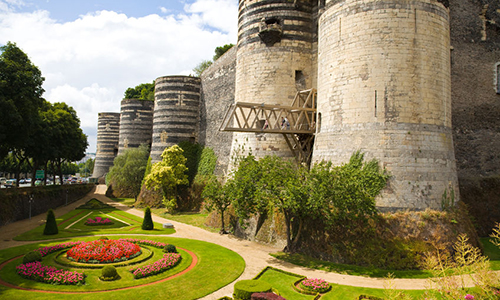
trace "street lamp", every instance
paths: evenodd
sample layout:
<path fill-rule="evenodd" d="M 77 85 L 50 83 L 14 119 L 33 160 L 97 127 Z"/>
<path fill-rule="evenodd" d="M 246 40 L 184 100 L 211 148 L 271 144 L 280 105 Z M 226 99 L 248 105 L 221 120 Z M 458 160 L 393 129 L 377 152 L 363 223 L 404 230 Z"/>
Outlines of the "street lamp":
<path fill-rule="evenodd" d="M 33 202 L 34 204 L 34 199 L 32 198 L 34 198 L 33 194 L 30 194 L 29 197 L 29 218 L 31 221 L 31 208 Z"/>

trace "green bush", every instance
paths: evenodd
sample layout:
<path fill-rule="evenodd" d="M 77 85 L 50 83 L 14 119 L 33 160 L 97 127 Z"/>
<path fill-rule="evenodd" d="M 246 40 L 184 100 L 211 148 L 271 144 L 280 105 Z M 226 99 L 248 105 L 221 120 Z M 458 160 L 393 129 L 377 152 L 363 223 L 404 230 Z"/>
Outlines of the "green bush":
<path fill-rule="evenodd" d="M 53 235 L 58 234 L 58 229 L 54 213 L 52 209 L 49 209 L 47 213 L 47 217 L 45 226 L 43 234 L 46 235 Z"/>
<path fill-rule="evenodd" d="M 272 286 L 268 283 L 263 281 L 255 280 L 242 280 L 235 283 L 234 290 L 233 298 L 240 300 L 250 300 L 253 293 L 268 292 L 272 292 Z"/>
<path fill-rule="evenodd" d="M 151 215 L 151 211 L 149 207 L 147 207 L 145 211 L 144 219 L 142 225 L 142 229 L 145 230 L 153 230 L 154 228 L 154 226 Z"/>
<path fill-rule="evenodd" d="M 35 250 L 35 251 L 28 252 L 23 258 L 23 264 L 25 264 L 37 261 L 42 261 L 42 256 L 40 252 Z"/>
<path fill-rule="evenodd" d="M 104 281 L 112 281 L 120 278 L 115 267 L 110 265 L 111 266 L 106 266 L 102 269 L 100 279 Z"/>
<path fill-rule="evenodd" d="M 168 244 L 164 247 L 163 252 L 168 253 L 177 253 L 177 251 L 175 245 L 169 244 Z"/>

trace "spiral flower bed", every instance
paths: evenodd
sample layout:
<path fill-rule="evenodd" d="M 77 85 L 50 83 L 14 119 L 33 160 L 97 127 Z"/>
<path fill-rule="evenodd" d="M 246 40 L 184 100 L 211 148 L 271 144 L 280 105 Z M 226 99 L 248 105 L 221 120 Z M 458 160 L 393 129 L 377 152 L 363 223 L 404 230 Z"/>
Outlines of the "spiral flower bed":
<path fill-rule="evenodd" d="M 16 272 L 23 278 L 45 283 L 60 285 L 76 285 L 85 284 L 85 274 L 74 271 L 70 271 L 59 269 L 52 267 L 42 265 L 40 261 L 28 263 L 26 264 L 22 264 L 16 267 Z"/>
<path fill-rule="evenodd" d="M 139 267 L 128 270 L 133 274 L 135 279 L 147 277 L 161 273 L 176 266 L 181 260 L 181 255 L 177 253 L 165 253 L 163 258 L 157 261 L 152 264 Z"/>
<path fill-rule="evenodd" d="M 131 259 L 141 254 L 140 246 L 136 244 L 122 240 L 97 240 L 95 241 L 85 242 L 75 246 L 66 252 L 68 259 L 78 262 L 89 263 L 109 263 L 118 262 Z"/>

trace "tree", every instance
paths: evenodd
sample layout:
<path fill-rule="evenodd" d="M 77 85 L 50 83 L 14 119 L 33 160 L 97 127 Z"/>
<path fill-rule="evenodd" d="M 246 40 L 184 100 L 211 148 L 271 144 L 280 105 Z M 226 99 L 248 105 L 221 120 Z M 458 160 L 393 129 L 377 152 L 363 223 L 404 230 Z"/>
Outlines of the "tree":
<path fill-rule="evenodd" d="M 55 217 L 55 215 L 52 209 L 49 209 L 47 213 L 46 223 L 45 226 L 43 234 L 46 235 L 54 235 L 58 233 L 58 229 Z"/>
<path fill-rule="evenodd" d="M 293 251 L 299 240 L 302 231 L 303 223 L 303 219 L 309 210 L 306 195 L 304 188 L 304 182 L 306 170 L 302 167 L 297 166 L 294 162 L 274 156 L 266 156 L 259 161 L 261 175 L 259 180 L 254 195 L 262 203 L 268 203 L 268 208 L 272 214 L 274 208 L 282 213 L 285 219 L 287 241 L 287 245 L 284 251 Z M 297 228 L 293 230 L 292 225 L 297 223 Z"/>
<path fill-rule="evenodd" d="M 88 145 L 87 138 L 80 127 L 80 121 L 74 109 L 65 103 L 56 103 L 52 104 L 44 100 L 43 106 L 39 113 L 40 121 L 35 132 L 34 136 L 26 149 L 26 153 L 34 159 L 33 177 L 36 170 L 40 165 L 46 170 L 49 160 L 57 167 L 60 178 L 62 178 L 62 163 L 65 162 L 77 161 L 85 157 L 85 152 Z"/>
<path fill-rule="evenodd" d="M 227 186 L 223 186 L 216 176 L 211 175 L 206 186 L 204 188 L 202 193 L 202 197 L 204 198 L 207 210 L 210 211 L 216 210 L 220 214 L 221 220 L 221 227 L 220 234 L 226 234 L 224 217 L 224 213 L 231 204 L 231 199 L 226 196 L 226 192 Z"/>
<path fill-rule="evenodd" d="M 233 202 L 236 214 L 241 225 L 252 215 L 256 213 L 264 213 L 267 209 L 267 203 L 261 201 L 255 197 L 256 189 L 262 173 L 258 162 L 252 154 L 242 158 L 237 158 L 239 161 L 237 165 L 238 167 L 233 176 L 226 182 L 227 190 L 227 194 Z"/>
<path fill-rule="evenodd" d="M 223 46 L 216 47 L 215 52 L 215 56 L 214 54 L 213 60 L 214 62 L 230 49 L 235 45 L 231 43 L 232 44 L 226 44 Z"/>
<path fill-rule="evenodd" d="M 145 183 L 147 188 L 161 189 L 163 196 L 163 202 L 169 212 L 176 209 L 177 185 L 188 184 L 188 176 L 184 173 L 188 170 L 185 164 L 187 159 L 182 155 L 183 151 L 177 144 L 164 150 L 161 156 L 162 157 L 162 161 L 155 163 L 152 167 L 150 172 L 145 179 Z"/>
<path fill-rule="evenodd" d="M 146 83 L 140 84 L 133 88 L 128 88 L 125 92 L 124 99 L 134 99 L 143 100 L 154 101 L 154 94 L 155 84 L 153 80 L 153 83 Z"/>
<path fill-rule="evenodd" d="M 201 76 L 202 73 L 211 66 L 213 62 L 209 60 L 204 60 L 198 64 L 193 70 L 193 71 L 197 77 Z"/>
<path fill-rule="evenodd" d="M 23 156 L 22 153 L 33 134 L 38 122 L 38 110 L 41 106 L 43 102 L 42 95 L 44 91 L 42 87 L 44 79 L 41 75 L 41 71 L 31 62 L 26 54 L 17 47 L 15 43 L 8 42 L 5 46 L 0 47 L 1 52 L 0 57 L 0 159 L 6 156 L 8 152 L 15 151 L 18 157 Z"/>
<path fill-rule="evenodd" d="M 113 187 L 115 189 L 130 191 L 136 201 L 141 189 L 141 185 L 146 169 L 149 153 L 149 147 L 144 144 L 136 148 L 129 148 L 115 158 L 112 166 L 107 175 L 107 180 Z"/>
<path fill-rule="evenodd" d="M 152 220 L 151 211 L 149 207 L 148 206 L 145 210 L 144 219 L 143 218 L 142 229 L 145 230 L 153 230 L 154 228 L 154 224 Z"/>
<path fill-rule="evenodd" d="M 314 165 L 309 173 L 307 182 L 308 184 L 309 201 L 314 207 L 311 209 L 328 224 L 342 226 L 350 226 L 348 220 L 354 220 L 365 221 L 371 216 L 377 214 L 375 202 L 375 198 L 386 185 L 389 176 L 385 171 L 380 169 L 377 160 L 372 160 L 368 162 L 364 163 L 364 154 L 358 151 L 352 154 L 349 162 L 340 166 L 332 167 L 331 163 L 321 163 Z"/>

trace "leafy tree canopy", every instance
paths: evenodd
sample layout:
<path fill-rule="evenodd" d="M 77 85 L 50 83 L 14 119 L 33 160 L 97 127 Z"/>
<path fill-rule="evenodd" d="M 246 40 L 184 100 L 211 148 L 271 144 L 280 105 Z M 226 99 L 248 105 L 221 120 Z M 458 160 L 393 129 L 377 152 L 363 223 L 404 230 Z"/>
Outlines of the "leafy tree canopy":
<path fill-rule="evenodd" d="M 224 46 L 220 46 L 215 48 L 215 54 L 213 58 L 213 60 L 214 62 L 230 49 L 235 45 L 231 43 L 232 44 L 225 44 Z"/>
<path fill-rule="evenodd" d="M 125 92 L 124 99 L 136 99 L 143 100 L 154 101 L 154 94 L 155 84 L 153 80 L 153 83 L 144 83 L 140 84 L 133 88 L 128 88 Z"/>
<path fill-rule="evenodd" d="M 211 66 L 213 62 L 209 60 L 205 60 L 201 62 L 193 69 L 193 71 L 195 74 L 195 75 L 199 77 L 203 72 L 204 71 Z"/>
<path fill-rule="evenodd" d="M 187 173 L 186 175 L 187 168 L 185 165 L 186 159 L 183 155 L 183 150 L 177 145 L 175 145 L 165 149 L 161 156 L 163 160 L 152 165 L 151 172 L 150 172 L 145 179 L 145 183 L 147 188 L 161 189 L 163 193 L 163 201 L 168 210 L 171 211 L 176 208 L 177 186 L 180 185 L 184 185 L 189 183 Z"/>
<path fill-rule="evenodd" d="M 141 186 L 147 165 L 149 154 L 149 147 L 143 144 L 137 148 L 131 148 L 127 149 L 121 154 L 114 159 L 114 163 L 107 175 L 107 180 L 115 189 L 130 190 L 133 196 L 136 200 L 141 190 Z"/>
<path fill-rule="evenodd" d="M 38 109 L 42 106 L 43 102 L 42 95 L 44 91 L 42 85 L 44 80 L 39 69 L 31 62 L 26 54 L 13 43 L 9 42 L 4 46 L 0 47 L 1 52 L 0 57 L 0 158 L 5 157 L 9 151 L 16 149 L 20 151 L 25 148 L 38 123 Z"/>

